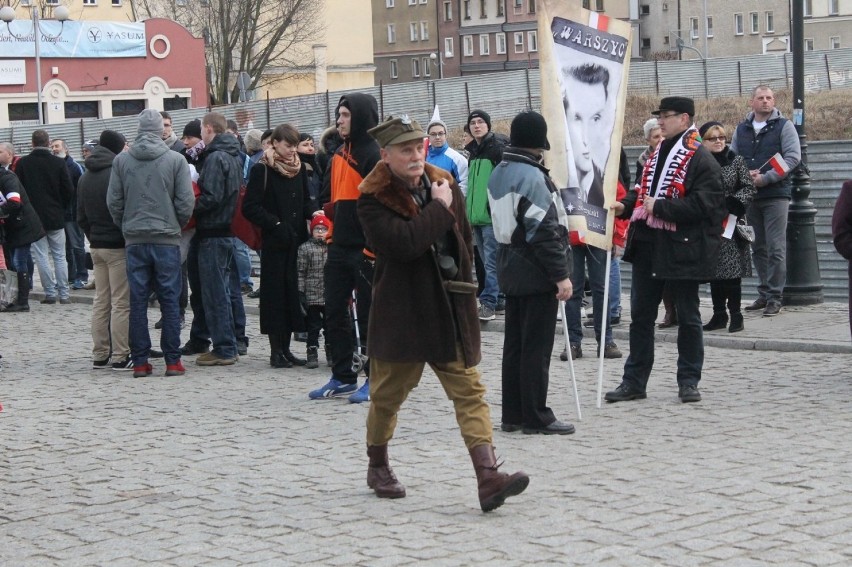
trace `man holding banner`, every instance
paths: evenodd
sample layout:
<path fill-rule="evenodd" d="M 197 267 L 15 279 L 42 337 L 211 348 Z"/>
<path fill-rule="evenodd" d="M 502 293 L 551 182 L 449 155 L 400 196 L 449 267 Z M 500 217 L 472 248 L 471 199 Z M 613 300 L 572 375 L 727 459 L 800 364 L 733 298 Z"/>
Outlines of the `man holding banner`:
<path fill-rule="evenodd" d="M 752 111 L 737 128 L 731 140 L 731 148 L 745 159 L 757 192 L 747 214 L 749 224 L 754 227 L 753 258 L 759 281 L 758 289 L 759 298 L 745 310 L 750 311 L 763 310 L 763 316 L 774 316 L 780 313 L 783 288 L 786 281 L 786 231 L 791 189 L 789 172 L 797 167 L 801 159 L 801 149 L 798 134 L 792 122 L 783 117 L 775 107 L 774 93 L 768 86 L 760 85 L 753 90 L 751 101 Z"/>
<path fill-rule="evenodd" d="M 702 325 L 699 307 L 698 283 L 713 279 L 725 211 L 720 167 L 709 151 L 702 144 L 693 120 L 695 112 L 693 100 L 685 97 L 665 97 L 653 114 L 658 115 L 664 140 L 646 162 L 638 188 L 612 207 L 618 216 L 631 219 L 624 260 L 632 263 L 630 349 L 620 386 L 604 396 L 608 403 L 646 398 L 646 387 L 654 362 L 654 325 L 664 286 L 667 282 L 672 291 L 679 318 L 677 376 L 681 403 L 701 401 L 698 385 L 701 378 L 704 354 Z"/>

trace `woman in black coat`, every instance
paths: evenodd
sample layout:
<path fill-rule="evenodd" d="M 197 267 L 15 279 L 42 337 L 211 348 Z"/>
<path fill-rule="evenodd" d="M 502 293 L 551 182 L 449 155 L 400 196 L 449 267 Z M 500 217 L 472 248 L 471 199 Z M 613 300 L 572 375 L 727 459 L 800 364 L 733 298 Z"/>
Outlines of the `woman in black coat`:
<path fill-rule="evenodd" d="M 28 301 L 31 281 L 28 267 L 31 261 L 30 245 L 45 236 L 45 231 L 25 189 L 13 172 L 0 167 L 0 214 L 2 225 L 0 232 L 0 243 L 9 250 L 11 266 L 17 274 L 18 294 L 16 301 L 4 309 L 8 312 L 29 312 Z M 0 255 L 4 251 L 0 249 Z"/>
<path fill-rule="evenodd" d="M 309 238 L 307 222 L 312 216 L 306 171 L 298 156 L 299 132 L 292 126 L 285 124 L 275 127 L 271 137 L 272 148 L 251 168 L 243 209 L 244 216 L 262 229 L 263 241 L 261 259 L 260 332 L 269 336 L 271 351 L 270 364 L 276 368 L 286 368 L 307 363 L 304 359 L 296 358 L 290 351 L 290 338 L 292 332 L 304 332 L 306 328 L 299 301 L 297 270 L 297 248 Z"/>

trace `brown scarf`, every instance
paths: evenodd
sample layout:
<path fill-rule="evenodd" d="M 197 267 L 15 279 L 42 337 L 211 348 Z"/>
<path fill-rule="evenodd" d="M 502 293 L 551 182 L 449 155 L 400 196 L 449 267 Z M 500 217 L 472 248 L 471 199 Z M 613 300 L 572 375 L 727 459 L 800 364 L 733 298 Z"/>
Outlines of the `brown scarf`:
<path fill-rule="evenodd" d="M 293 157 L 290 161 L 285 160 L 273 150 L 268 150 L 264 154 L 260 161 L 266 165 L 272 167 L 276 172 L 285 177 L 292 178 L 299 174 L 301 170 L 301 162 L 297 153 L 293 153 Z"/>

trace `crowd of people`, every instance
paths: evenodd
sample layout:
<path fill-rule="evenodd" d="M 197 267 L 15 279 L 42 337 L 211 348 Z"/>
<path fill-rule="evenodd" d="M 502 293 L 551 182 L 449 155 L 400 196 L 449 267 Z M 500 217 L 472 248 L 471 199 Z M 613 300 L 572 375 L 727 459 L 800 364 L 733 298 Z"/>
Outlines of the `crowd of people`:
<path fill-rule="evenodd" d="M 405 490 L 390 467 L 387 450 L 401 406 L 429 363 L 451 400 L 477 476 L 482 510 L 492 510 L 527 487 L 527 475 L 500 473 L 492 444 L 492 424 L 480 373 L 480 326 L 505 311 L 501 430 L 531 434 L 571 434 L 575 426 L 559 420 L 547 405 L 548 376 L 559 301 L 566 301 L 570 344 L 561 359 L 582 357 L 582 294 L 587 278 L 593 294 L 594 327 L 599 356 L 621 358 L 610 328 L 620 320 L 619 284 L 603 306 L 607 253 L 571 237 L 564 201 L 543 160 L 550 146 L 543 116 L 526 111 L 513 119 L 508 137 L 495 133 L 486 110 L 472 110 L 464 126 L 466 146 L 457 150 L 448 145 L 448 127 L 435 113 L 425 130 L 407 114 L 380 121 L 377 101 L 365 93 L 343 95 L 335 110 L 335 124 L 318 141 L 288 124 L 240 134 L 235 123 L 216 111 L 187 123 L 178 139 L 169 114 L 146 108 L 139 116 L 134 139 L 109 129 L 84 146 L 83 168 L 69 156 L 66 143 L 35 129 L 30 153 L 18 159 L 11 144 L 0 142 L 0 182 L 4 256 L 17 274 L 18 296 L 3 311 L 28 312 L 33 270 L 38 268 L 45 304 L 70 303 L 70 290 L 94 286 L 92 368 L 130 370 L 137 379 L 154 374 L 152 359 L 163 357 L 167 377 L 184 375 L 183 357 L 195 355 L 198 366 L 233 366 L 249 351 L 243 296 L 259 298 L 260 333 L 268 337 L 272 368 L 318 367 L 321 335 L 331 377 L 307 396 L 313 400 L 346 397 L 353 403 L 371 401 L 367 422 L 368 483 L 379 497 L 404 498 Z M 678 326 L 677 381 L 681 402 L 700 402 L 704 331 L 742 331 L 741 278 L 751 274 L 751 250 L 759 280 L 760 298 L 745 309 L 761 309 L 766 317 L 780 314 L 784 284 L 786 212 L 790 196 L 789 175 L 801 158 L 794 126 L 775 109 L 772 90 L 760 85 L 752 92 L 752 111 L 729 138 L 725 124 L 710 120 L 696 128 L 694 101 L 684 97 L 664 97 L 643 128 L 648 144 L 631 176 L 623 152 L 615 197 L 599 201 L 617 216 L 610 281 L 618 282 L 619 258 L 632 263 L 630 345 L 620 386 L 604 397 L 613 403 L 644 398 L 654 359 L 654 327 L 660 302 L 666 305 L 662 326 Z M 260 285 L 254 289 L 249 246 L 234 236 L 233 224 L 238 212 L 259 230 Z M 159 304 L 160 350 L 152 347 L 147 307 L 154 296 Z M 714 316 L 702 325 L 698 289 L 710 281 Z M 603 194 L 602 165 L 591 162 L 583 166 Z M 306 358 L 294 354 L 291 340 L 306 333 Z M 186 308 L 193 310 L 188 340 L 180 344 Z M 94 281 L 89 283 L 84 237 L 88 240 Z M 362 365 L 366 380 L 357 386 Z"/>

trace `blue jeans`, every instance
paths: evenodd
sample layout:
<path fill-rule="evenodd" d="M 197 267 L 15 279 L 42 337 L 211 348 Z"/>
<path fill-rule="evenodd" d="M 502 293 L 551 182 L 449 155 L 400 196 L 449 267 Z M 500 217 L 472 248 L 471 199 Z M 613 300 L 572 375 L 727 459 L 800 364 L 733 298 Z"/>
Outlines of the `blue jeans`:
<path fill-rule="evenodd" d="M 15 247 L 10 249 L 10 263 L 15 272 L 20 273 L 28 273 L 31 281 L 33 275 L 28 271 L 30 270 L 29 265 L 32 260 L 30 248 L 30 244 L 25 246 Z"/>
<path fill-rule="evenodd" d="M 130 298 L 129 343 L 134 366 L 142 366 L 147 362 L 151 345 L 147 317 L 148 299 L 152 289 L 156 292 L 163 322 L 160 345 L 163 352 L 166 364 L 173 364 L 180 360 L 180 326 L 179 303 L 181 271 L 180 254 L 178 245 L 134 244 L 126 246 L 126 261 Z"/>
<path fill-rule="evenodd" d="M 232 274 L 236 275 L 234 256 L 234 237 L 211 237 L 199 239 L 197 244 L 198 266 L 198 275 L 201 285 L 201 298 L 206 325 L 209 332 L 214 353 L 223 358 L 233 358 L 237 357 L 234 318 L 231 306 L 231 282 Z"/>
<path fill-rule="evenodd" d="M 678 352 L 677 367 L 677 382 L 679 386 L 697 385 L 701 378 L 704 354 L 702 321 L 699 308 L 698 281 L 684 280 L 662 280 L 653 277 L 654 243 L 638 242 L 633 254 L 631 295 L 630 352 L 624 367 L 623 381 L 636 390 L 644 392 L 654 363 L 654 333 L 659 304 L 662 300 L 663 287 L 667 285 L 673 295 L 679 321 L 677 343 Z"/>
<path fill-rule="evenodd" d="M 199 270 L 199 239 L 193 239 L 190 244 L 186 264 L 189 287 L 192 292 L 188 299 L 193 312 L 193 319 L 190 330 L 190 341 L 198 346 L 210 346 L 210 335 L 205 314 Z M 229 292 L 230 306 L 234 324 L 234 335 L 237 343 L 241 343 L 248 347 L 248 339 L 245 334 L 246 318 L 240 287 L 239 277 L 235 262 L 231 265 L 229 277 Z"/>
<path fill-rule="evenodd" d="M 60 299 L 67 299 L 70 295 L 67 266 L 65 254 L 65 229 L 49 230 L 45 237 L 31 244 L 32 255 L 39 272 L 39 276 L 46 298 L 55 299 L 58 295 Z M 52 259 L 53 269 L 49 266 Z"/>
<path fill-rule="evenodd" d="M 786 198 L 754 200 L 748 210 L 748 221 L 754 228 L 755 238 L 752 244 L 753 260 L 758 276 L 759 284 L 757 289 L 760 297 L 768 301 L 781 302 L 783 290 L 786 282 L 786 238 L 789 202 Z"/>
<path fill-rule="evenodd" d="M 236 269 L 238 276 L 238 281 L 240 285 L 244 284 L 253 287 L 253 283 L 251 279 L 251 261 L 250 250 L 248 246 L 238 238 L 234 238 L 235 248 L 234 254 L 235 254 Z"/>
<path fill-rule="evenodd" d="M 496 307 L 499 291 L 497 276 L 497 242 L 491 225 L 472 226 L 476 245 L 485 270 L 485 279 L 483 289 L 479 296 L 479 300 L 481 304 L 489 306 L 493 309 Z"/>
<path fill-rule="evenodd" d="M 572 246 L 572 253 L 573 263 L 571 277 L 572 286 L 574 290 L 572 297 L 566 302 L 566 314 L 569 332 L 569 340 L 572 345 L 580 345 L 583 337 L 581 314 L 586 267 L 588 266 L 589 279 L 592 292 L 595 336 L 599 344 L 604 315 L 606 315 L 605 345 L 612 342 L 612 332 L 608 310 L 603 310 L 603 300 L 606 272 L 606 251 L 592 246 Z"/>
<path fill-rule="evenodd" d="M 617 257 L 613 254 L 611 262 L 610 273 L 609 310 L 611 319 L 619 317 L 621 310 L 621 287 L 620 264 L 620 257 Z"/>
<path fill-rule="evenodd" d="M 84 282 L 88 280 L 88 271 L 85 260 L 85 238 L 82 230 L 76 221 L 65 221 L 66 247 L 66 255 L 68 267 L 68 276 L 69 280 L 80 280 Z"/>

